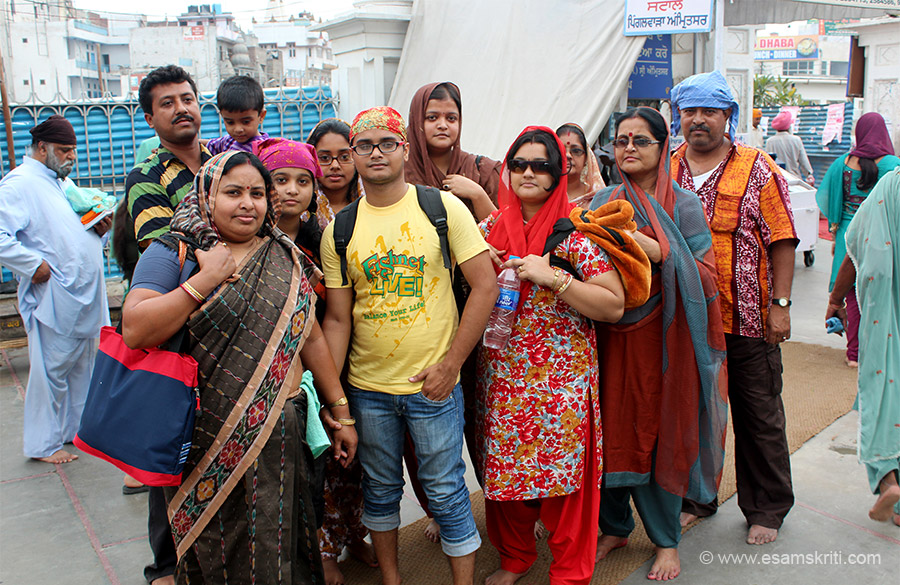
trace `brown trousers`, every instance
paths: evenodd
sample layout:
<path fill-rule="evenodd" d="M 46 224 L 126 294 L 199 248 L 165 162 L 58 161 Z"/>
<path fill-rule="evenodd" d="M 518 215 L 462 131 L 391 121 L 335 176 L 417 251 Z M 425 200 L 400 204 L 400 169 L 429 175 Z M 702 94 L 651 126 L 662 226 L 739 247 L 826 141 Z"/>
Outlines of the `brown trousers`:
<path fill-rule="evenodd" d="M 735 458 L 738 504 L 749 524 L 778 529 L 794 503 L 788 445 L 785 430 L 785 417 L 782 399 L 782 366 L 780 346 L 767 344 L 765 339 L 726 334 L 729 400 L 735 439 Z M 714 514 L 718 505 L 716 499 L 707 505 L 685 499 L 681 510 L 702 517 Z"/>

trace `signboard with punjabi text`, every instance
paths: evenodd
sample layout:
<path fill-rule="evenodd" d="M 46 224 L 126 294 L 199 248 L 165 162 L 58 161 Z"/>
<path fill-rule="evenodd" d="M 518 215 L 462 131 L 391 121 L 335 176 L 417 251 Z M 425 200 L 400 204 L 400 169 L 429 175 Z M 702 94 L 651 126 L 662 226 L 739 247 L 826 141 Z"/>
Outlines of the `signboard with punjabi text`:
<path fill-rule="evenodd" d="M 651 35 L 707 32 L 711 30 L 713 22 L 713 0 L 626 0 L 624 30 L 624 36 L 647 36 Z"/>
<path fill-rule="evenodd" d="M 671 35 L 653 35 L 647 37 L 636 62 L 628 82 L 628 99 L 668 99 L 672 84 L 672 78 Z"/>

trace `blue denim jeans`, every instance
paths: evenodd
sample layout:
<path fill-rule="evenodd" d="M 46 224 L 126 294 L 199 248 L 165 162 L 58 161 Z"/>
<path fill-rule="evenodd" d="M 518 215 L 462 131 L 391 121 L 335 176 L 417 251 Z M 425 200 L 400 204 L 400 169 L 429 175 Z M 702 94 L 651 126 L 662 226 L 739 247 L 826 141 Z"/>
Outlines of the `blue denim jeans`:
<path fill-rule="evenodd" d="M 402 460 L 405 434 L 408 429 L 413 441 L 419 466 L 418 477 L 427 495 L 429 508 L 441 529 L 442 549 L 448 556 L 460 558 L 480 548 L 481 540 L 472 515 L 468 489 L 464 480 L 465 464 L 462 457 L 463 439 L 463 403 L 461 386 L 457 384 L 449 397 L 440 403 L 430 400 L 419 393 L 408 395 L 397 395 L 349 388 L 350 409 L 357 422 L 356 427 L 359 438 L 358 455 L 364 471 L 362 485 L 364 501 L 363 524 L 372 531 L 383 532 L 398 528 L 400 524 L 400 505 L 404 484 Z"/>

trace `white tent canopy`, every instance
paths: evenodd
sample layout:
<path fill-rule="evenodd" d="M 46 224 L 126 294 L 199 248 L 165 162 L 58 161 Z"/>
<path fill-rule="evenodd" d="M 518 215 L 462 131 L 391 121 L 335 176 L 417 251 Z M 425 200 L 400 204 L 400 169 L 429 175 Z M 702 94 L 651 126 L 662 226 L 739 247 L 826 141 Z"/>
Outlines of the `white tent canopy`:
<path fill-rule="evenodd" d="M 535 124 L 556 127 L 567 122 L 580 123 L 591 140 L 596 139 L 623 91 L 643 43 L 644 37 L 623 37 L 624 0 L 496 0 L 474 3 L 455 0 L 416 0 L 389 104 L 407 117 L 412 96 L 419 87 L 433 81 L 454 81 L 460 88 L 463 104 L 462 146 L 465 150 L 500 159 L 523 127 Z"/>

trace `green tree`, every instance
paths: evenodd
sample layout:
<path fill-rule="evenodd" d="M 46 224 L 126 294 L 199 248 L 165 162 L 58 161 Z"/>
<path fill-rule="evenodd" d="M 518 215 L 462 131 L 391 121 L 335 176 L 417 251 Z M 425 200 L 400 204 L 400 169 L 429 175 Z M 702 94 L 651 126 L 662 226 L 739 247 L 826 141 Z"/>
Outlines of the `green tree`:
<path fill-rule="evenodd" d="M 754 81 L 754 105 L 758 107 L 792 105 L 802 106 L 811 104 L 808 100 L 803 99 L 790 80 L 778 76 L 777 78 L 769 75 L 764 75 L 760 74 L 755 76 Z"/>

